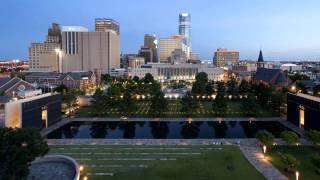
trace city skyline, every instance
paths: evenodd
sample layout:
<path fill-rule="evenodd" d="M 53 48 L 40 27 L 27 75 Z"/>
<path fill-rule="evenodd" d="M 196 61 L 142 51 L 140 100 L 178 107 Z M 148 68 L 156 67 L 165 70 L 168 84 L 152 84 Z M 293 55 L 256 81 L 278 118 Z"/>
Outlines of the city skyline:
<path fill-rule="evenodd" d="M 160 3 L 153 2 L 145 3 L 145 1 L 129 2 L 123 0 L 115 2 L 105 1 L 70 1 L 63 3 L 59 0 L 47 7 L 48 3 L 40 3 L 36 0 L 29 2 L 4 2 L 1 10 L 3 14 L 0 19 L 6 26 L 2 27 L 0 50 L 0 58 L 18 58 L 27 59 L 30 43 L 43 41 L 48 28 L 53 21 L 63 26 L 76 25 L 88 27 L 90 30 L 94 30 L 94 18 L 112 18 L 120 23 L 121 31 L 121 53 L 137 53 L 143 42 L 144 33 L 156 34 L 158 38 L 167 37 L 178 33 L 178 27 L 179 13 L 186 12 L 190 13 L 192 17 L 191 25 L 192 29 L 191 33 L 193 46 L 193 51 L 200 54 L 201 59 L 212 59 L 214 51 L 218 48 L 236 49 L 240 51 L 240 59 L 257 59 L 259 49 L 263 48 L 265 60 L 313 60 L 320 59 L 320 42 L 318 36 L 320 26 L 314 23 L 320 15 L 316 7 L 319 7 L 320 3 L 316 1 L 310 1 L 303 3 L 284 1 L 279 2 L 274 0 L 266 2 L 232 1 L 231 3 L 205 0 L 194 2 L 182 3 L 178 1 L 165 0 Z M 30 9 L 37 9 L 37 11 L 30 11 Z M 110 6 L 114 8 L 104 8 Z"/>

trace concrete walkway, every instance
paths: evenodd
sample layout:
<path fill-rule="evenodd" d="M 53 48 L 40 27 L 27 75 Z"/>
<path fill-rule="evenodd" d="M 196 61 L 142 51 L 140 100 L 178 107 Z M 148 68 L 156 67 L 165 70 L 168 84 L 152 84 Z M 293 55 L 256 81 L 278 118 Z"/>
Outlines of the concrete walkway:
<path fill-rule="evenodd" d="M 69 119 L 65 118 L 51 126 L 45 129 L 42 129 L 40 133 L 42 137 L 44 137 L 53 131 L 71 122 L 71 119 Z"/>
<path fill-rule="evenodd" d="M 249 162 L 265 177 L 269 180 L 287 180 L 289 179 L 285 176 L 277 169 L 267 160 L 265 159 L 261 149 L 258 145 L 252 145 L 250 146 L 242 145 L 241 144 L 240 149 Z"/>
<path fill-rule="evenodd" d="M 189 120 L 196 121 L 274 121 L 285 120 L 281 117 L 272 117 L 258 118 L 240 117 L 224 118 L 216 117 L 196 118 L 177 118 L 173 117 L 163 118 L 146 118 L 140 117 L 142 118 L 136 117 L 134 118 L 128 118 L 124 120 L 127 121 L 185 121 Z M 106 118 L 92 117 L 86 117 L 82 118 L 66 118 L 72 121 L 117 121 L 121 121 L 123 120 L 118 117 L 110 117 Z"/>

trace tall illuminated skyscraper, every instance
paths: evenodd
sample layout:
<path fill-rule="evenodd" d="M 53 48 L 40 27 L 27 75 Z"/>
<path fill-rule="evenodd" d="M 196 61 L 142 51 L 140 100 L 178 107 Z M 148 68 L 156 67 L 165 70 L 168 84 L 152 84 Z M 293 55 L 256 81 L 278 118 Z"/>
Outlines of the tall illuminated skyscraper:
<path fill-rule="evenodd" d="M 188 47 L 189 50 L 188 55 L 189 56 L 192 50 L 191 35 L 191 15 L 188 13 L 180 13 L 179 16 L 179 35 L 183 36 L 183 40 L 184 44 Z"/>

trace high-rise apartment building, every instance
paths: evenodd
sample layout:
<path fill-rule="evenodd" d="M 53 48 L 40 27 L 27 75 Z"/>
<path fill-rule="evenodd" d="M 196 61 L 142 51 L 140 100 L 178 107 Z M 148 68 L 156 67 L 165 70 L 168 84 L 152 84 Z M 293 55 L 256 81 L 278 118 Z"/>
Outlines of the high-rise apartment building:
<path fill-rule="evenodd" d="M 112 19 L 104 18 L 96 18 L 95 21 L 95 31 L 98 32 L 113 30 L 118 34 L 116 35 L 120 35 L 120 24 L 116 21 Z"/>
<path fill-rule="evenodd" d="M 59 67 L 58 69 L 59 63 L 59 56 L 58 51 L 61 47 L 61 30 L 59 24 L 53 23 L 51 27 L 48 30 L 48 34 L 45 42 L 41 43 L 32 43 L 30 49 L 29 47 L 29 51 L 30 71 L 59 71 Z"/>
<path fill-rule="evenodd" d="M 213 63 L 217 66 L 220 67 L 228 66 L 237 63 L 239 60 L 239 56 L 240 52 L 236 50 L 230 50 L 222 48 L 218 48 L 214 53 Z"/>
<path fill-rule="evenodd" d="M 183 38 L 183 42 L 187 47 L 188 48 L 187 53 L 188 59 L 192 51 L 191 34 L 191 15 L 188 13 L 180 13 L 179 16 L 179 36 L 180 34 Z"/>
<path fill-rule="evenodd" d="M 180 49 L 187 54 L 188 52 L 188 48 L 183 42 L 183 37 L 179 35 L 176 35 L 169 38 L 160 38 L 159 42 L 160 56 L 160 62 L 165 63 L 171 63 L 171 58 L 172 52 L 176 50 L 176 49 Z"/>
<path fill-rule="evenodd" d="M 116 31 L 112 30 L 107 30 L 96 32 L 89 32 L 87 28 L 75 26 L 67 26 L 62 28 L 62 48 L 61 63 L 62 61 L 61 71 L 65 73 L 75 71 L 91 71 L 98 70 L 102 73 L 110 74 L 112 69 L 120 67 L 120 39 L 119 35 Z"/>

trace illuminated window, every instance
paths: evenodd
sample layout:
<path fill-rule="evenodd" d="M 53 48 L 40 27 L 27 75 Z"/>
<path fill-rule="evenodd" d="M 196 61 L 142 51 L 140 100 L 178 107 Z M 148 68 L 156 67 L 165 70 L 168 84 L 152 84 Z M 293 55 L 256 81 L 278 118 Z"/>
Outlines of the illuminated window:
<path fill-rule="evenodd" d="M 48 121 L 47 116 L 47 106 L 43 106 L 45 107 L 42 107 L 41 119 L 42 119 L 42 128 L 47 128 L 48 126 L 48 124 L 47 119 Z"/>
<path fill-rule="evenodd" d="M 299 118 L 300 128 L 304 128 L 305 122 L 305 110 L 303 106 L 301 106 L 299 112 Z"/>

